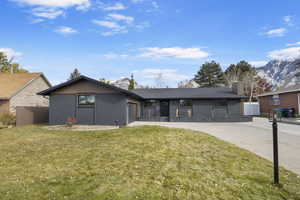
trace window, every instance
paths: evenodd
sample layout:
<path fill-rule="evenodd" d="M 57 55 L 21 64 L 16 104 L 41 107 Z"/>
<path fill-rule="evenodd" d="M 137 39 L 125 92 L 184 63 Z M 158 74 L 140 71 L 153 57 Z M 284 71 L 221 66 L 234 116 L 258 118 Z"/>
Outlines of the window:
<path fill-rule="evenodd" d="M 272 98 L 272 105 L 280 105 L 280 99 L 279 95 L 273 95 Z"/>
<path fill-rule="evenodd" d="M 180 100 L 179 102 L 180 106 L 192 106 L 192 100 Z"/>
<path fill-rule="evenodd" d="M 176 110 L 176 117 L 183 118 L 192 118 L 193 113 L 192 108 L 193 103 L 192 100 L 179 100 L 179 106 Z"/>
<path fill-rule="evenodd" d="M 156 102 L 156 100 L 147 100 L 146 102 L 145 100 L 144 107 L 152 107 Z"/>
<path fill-rule="evenodd" d="M 94 105 L 95 103 L 95 96 L 93 95 L 79 95 L 78 98 L 78 105 Z"/>

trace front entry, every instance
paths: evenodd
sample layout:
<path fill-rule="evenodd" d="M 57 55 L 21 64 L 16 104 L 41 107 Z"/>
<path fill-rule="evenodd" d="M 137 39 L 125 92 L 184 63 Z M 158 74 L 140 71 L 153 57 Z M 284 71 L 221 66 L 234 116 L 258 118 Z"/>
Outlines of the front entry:
<path fill-rule="evenodd" d="M 169 101 L 160 101 L 160 121 L 169 121 Z"/>
<path fill-rule="evenodd" d="M 133 103 L 128 103 L 128 123 L 129 123 L 133 122 L 137 120 L 137 104 Z"/>

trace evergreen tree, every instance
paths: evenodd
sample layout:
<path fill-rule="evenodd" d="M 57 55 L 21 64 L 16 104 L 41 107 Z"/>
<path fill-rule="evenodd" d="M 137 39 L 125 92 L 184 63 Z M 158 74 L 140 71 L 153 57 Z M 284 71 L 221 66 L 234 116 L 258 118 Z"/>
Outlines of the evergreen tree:
<path fill-rule="evenodd" d="M 20 67 L 21 66 L 17 63 L 13 63 L 13 58 L 12 58 L 9 60 L 6 55 L 2 52 L 0 52 L 0 73 L 24 73 L 28 72 L 28 71 Z"/>
<path fill-rule="evenodd" d="M 223 73 L 219 63 L 214 62 L 216 61 L 210 61 L 212 62 L 207 62 L 202 65 L 200 69 L 195 76 L 194 81 L 199 84 L 199 87 L 222 87 L 224 84 L 225 83 Z"/>
<path fill-rule="evenodd" d="M 78 69 L 76 67 L 74 70 L 70 75 L 69 80 L 75 79 L 76 78 L 80 76 L 81 75 Z"/>
<path fill-rule="evenodd" d="M 132 90 L 135 89 L 135 81 L 133 75 L 134 74 L 131 74 L 131 78 L 129 82 L 128 90 Z"/>

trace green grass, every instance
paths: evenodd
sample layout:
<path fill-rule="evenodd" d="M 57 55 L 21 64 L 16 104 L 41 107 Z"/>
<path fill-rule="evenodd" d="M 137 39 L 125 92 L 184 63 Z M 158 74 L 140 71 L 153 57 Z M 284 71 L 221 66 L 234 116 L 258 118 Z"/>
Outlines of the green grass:
<path fill-rule="evenodd" d="M 282 187 L 277 187 L 272 184 L 272 163 L 249 152 L 205 134 L 179 129 L 174 129 L 152 126 L 129 128 L 124 128 L 117 130 L 84 132 L 64 131 L 49 131 L 36 126 L 26 127 L 0 130 L 0 199 L 22 200 L 65 199 L 79 200 L 124 199 L 223 199 L 256 199 L 260 200 L 265 199 L 275 200 L 280 199 L 300 199 L 300 179 L 294 174 L 281 168 L 280 172 Z"/>

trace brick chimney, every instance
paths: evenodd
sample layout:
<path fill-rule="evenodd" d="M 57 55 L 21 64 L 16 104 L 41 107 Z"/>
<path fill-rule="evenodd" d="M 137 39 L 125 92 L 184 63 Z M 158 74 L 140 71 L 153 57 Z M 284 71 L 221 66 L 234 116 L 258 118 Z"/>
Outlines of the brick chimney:
<path fill-rule="evenodd" d="M 241 82 L 234 82 L 232 85 L 232 91 L 236 94 L 240 96 L 243 96 L 244 94 L 243 86 Z"/>

